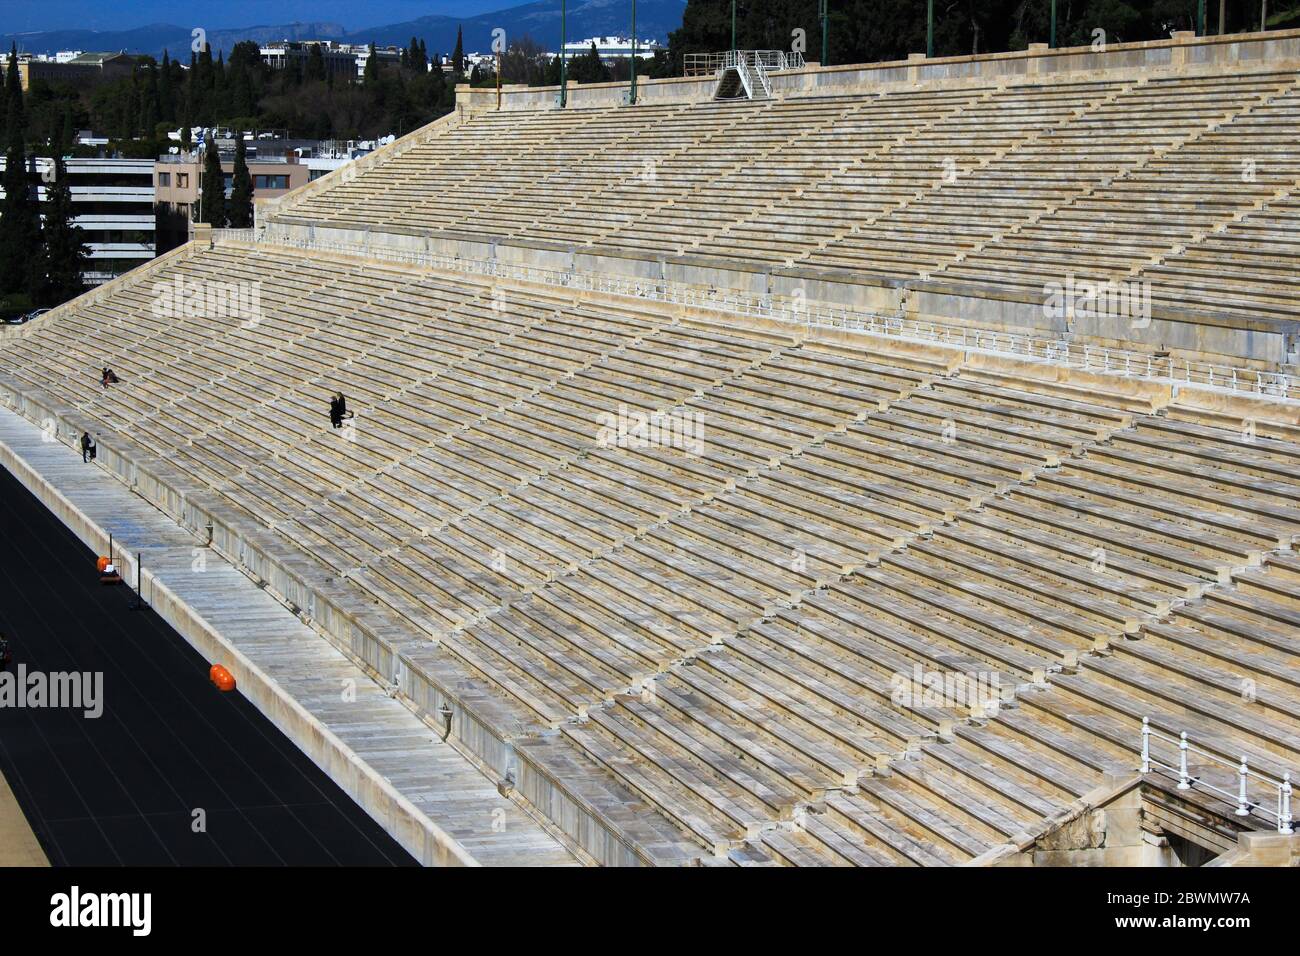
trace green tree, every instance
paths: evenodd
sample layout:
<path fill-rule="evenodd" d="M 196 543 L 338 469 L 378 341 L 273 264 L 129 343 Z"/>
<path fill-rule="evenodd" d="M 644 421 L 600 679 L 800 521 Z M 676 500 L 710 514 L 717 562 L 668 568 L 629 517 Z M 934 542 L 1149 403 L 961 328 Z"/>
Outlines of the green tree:
<path fill-rule="evenodd" d="M 611 72 L 601 58 L 594 41 L 587 52 L 580 56 L 573 57 L 566 68 L 568 77 L 572 82 L 581 83 L 608 82 L 611 78 Z"/>
<path fill-rule="evenodd" d="M 42 305 L 54 306 L 70 299 L 84 291 L 83 273 L 88 269 L 90 260 L 83 238 L 83 231 L 74 221 L 75 213 L 63 153 L 63 141 L 55 140 L 52 144 L 53 181 L 45 186 L 46 200 L 43 207 L 44 219 L 42 234 L 42 274 L 37 296 Z"/>
<path fill-rule="evenodd" d="M 5 194 L 0 207 L 0 295 L 29 297 L 35 292 L 40 236 L 40 217 L 28 167 L 24 140 L 26 125 L 23 94 L 17 68 L 16 45 L 10 52 L 5 72 L 6 132 L 8 139 L 5 170 L 0 182 Z"/>
<path fill-rule="evenodd" d="M 16 44 L 13 44 L 9 55 L 5 71 L 4 134 L 8 143 L 10 132 L 16 128 L 21 134 L 25 129 L 25 123 L 23 105 L 23 95 L 17 62 Z"/>
<path fill-rule="evenodd" d="M 463 42 L 462 28 L 458 26 L 458 31 L 456 44 L 452 56 L 452 65 L 454 74 L 460 75 L 464 73 L 465 60 Z"/>
<path fill-rule="evenodd" d="M 200 201 L 200 221 L 210 224 L 215 228 L 225 227 L 227 223 L 224 176 L 215 139 L 207 139 L 206 144 Z"/>
<path fill-rule="evenodd" d="M 326 67 L 323 52 L 319 43 L 314 43 L 310 45 L 306 64 L 303 73 L 303 80 L 308 81 L 324 81 L 326 77 Z"/>
<path fill-rule="evenodd" d="M 174 121 L 176 116 L 176 106 L 171 63 L 168 52 L 164 49 L 164 57 L 159 71 L 158 84 L 159 121 L 170 123 Z"/>
<path fill-rule="evenodd" d="M 246 159 L 246 146 L 241 132 L 236 130 L 237 142 L 233 166 L 231 195 L 226 212 L 230 228 L 250 228 L 253 224 L 253 185 Z"/>
<path fill-rule="evenodd" d="M 380 76 L 379 61 L 377 54 L 375 42 L 369 43 L 367 60 L 363 72 L 363 84 L 368 89 L 372 89 Z"/>
<path fill-rule="evenodd" d="M 5 195 L 0 207 L 0 295 L 31 296 L 36 290 L 40 243 L 40 219 L 25 150 L 22 125 L 14 123 L 14 110 L 10 109 L 9 144 L 6 154 L 6 164 L 1 182 Z M 17 118 L 21 121 L 21 98 Z"/>

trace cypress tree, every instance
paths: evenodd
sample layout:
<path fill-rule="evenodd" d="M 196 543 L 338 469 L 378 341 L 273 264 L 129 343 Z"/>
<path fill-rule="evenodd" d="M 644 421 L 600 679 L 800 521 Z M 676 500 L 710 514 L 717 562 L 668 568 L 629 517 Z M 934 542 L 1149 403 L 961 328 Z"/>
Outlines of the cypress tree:
<path fill-rule="evenodd" d="M 2 182 L 5 195 L 0 208 L 0 295 L 29 295 L 35 292 L 35 275 L 38 270 L 40 243 L 40 223 L 38 207 L 27 166 L 27 158 L 23 138 L 23 127 L 12 122 L 14 115 L 10 111 L 9 142 Z"/>
<path fill-rule="evenodd" d="M 16 43 L 7 58 L 5 63 L 3 88 L 5 97 L 3 103 L 0 103 L 0 138 L 0 142 L 8 144 L 8 131 L 9 93 L 11 86 L 11 76 L 16 70 Z"/>
<path fill-rule="evenodd" d="M 175 120 L 175 99 L 172 85 L 171 64 L 168 53 L 165 49 L 158 81 L 158 95 L 160 119 L 169 123 Z"/>
<path fill-rule="evenodd" d="M 56 139 L 52 144 L 52 161 L 54 165 L 54 181 L 46 185 L 46 200 L 44 208 L 42 280 L 38 295 L 42 305 L 53 306 L 68 300 L 84 291 L 83 274 L 89 267 L 89 256 L 82 239 L 83 231 L 74 221 L 75 213 L 63 155 L 63 141 Z"/>
<path fill-rule="evenodd" d="M 16 45 L 9 55 L 5 78 L 8 145 L 2 183 L 5 196 L 0 208 L 0 295 L 29 295 L 35 291 L 35 274 L 38 268 L 40 236 L 40 221 L 37 203 L 28 169 L 24 138 L 26 126 L 22 91 L 17 68 Z"/>
<path fill-rule="evenodd" d="M 236 131 L 237 142 L 232 175 L 232 192 L 227 210 L 228 223 L 231 228 L 250 228 L 253 224 L 253 186 L 246 160 L 246 148 L 242 133 Z"/>
<path fill-rule="evenodd" d="M 326 79 L 326 68 L 322 49 L 319 44 L 311 44 L 304 74 L 304 78 L 309 81 L 318 81 Z"/>
<path fill-rule="evenodd" d="M 453 53 L 452 60 L 453 70 L 455 74 L 463 74 L 465 61 L 463 45 L 462 29 L 458 25 L 458 33 L 456 45 Z"/>
<path fill-rule="evenodd" d="M 214 139 L 208 139 L 205 145 L 205 155 L 201 186 L 201 221 L 209 224 L 216 228 L 224 228 L 227 223 L 224 177 L 220 162 L 219 153 Z"/>
<path fill-rule="evenodd" d="M 373 41 L 369 44 L 367 61 L 363 71 L 363 83 L 367 89 L 372 89 L 379 76 L 379 66 L 375 43 Z"/>
<path fill-rule="evenodd" d="M 71 148 L 75 143 L 76 134 L 75 134 L 72 108 L 70 104 L 65 104 L 62 117 L 61 133 L 58 138 L 59 143 L 63 144 L 65 148 Z"/>

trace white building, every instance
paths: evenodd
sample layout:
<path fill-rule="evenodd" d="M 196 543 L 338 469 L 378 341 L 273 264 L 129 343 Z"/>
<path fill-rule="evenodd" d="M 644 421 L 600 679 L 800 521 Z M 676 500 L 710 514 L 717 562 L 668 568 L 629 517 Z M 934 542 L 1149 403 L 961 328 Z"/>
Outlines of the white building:
<path fill-rule="evenodd" d="M 154 161 L 150 159 L 117 159 L 72 158 L 65 160 L 75 215 L 74 222 L 84 230 L 83 240 L 92 264 L 83 277 L 89 285 L 100 284 L 154 257 L 156 248 L 153 173 Z M 38 175 L 38 197 L 43 204 L 48 193 L 44 178 L 53 174 L 53 159 L 37 157 L 34 164 Z M 0 170 L 4 170 L 5 160 L 0 155 Z"/>
<path fill-rule="evenodd" d="M 339 50 L 352 53 L 356 58 L 356 75 L 358 79 L 363 78 L 370 55 L 369 46 L 356 44 L 339 44 Z M 380 64 L 399 64 L 402 50 L 396 46 L 376 47 L 375 54 Z"/>
<path fill-rule="evenodd" d="M 591 38 L 565 43 L 566 58 L 570 58 L 588 54 L 593 44 L 602 60 L 607 61 L 611 60 L 628 59 L 632 56 L 632 38 L 620 36 L 607 36 Z M 653 57 L 656 52 L 664 48 L 654 39 L 638 39 L 636 46 L 636 56 L 641 57 Z"/>
<path fill-rule="evenodd" d="M 311 55 L 311 46 L 320 46 L 323 65 L 326 73 L 347 78 L 358 75 L 356 54 L 350 49 L 328 40 L 314 41 L 294 41 L 284 40 L 266 44 L 260 47 L 260 55 L 264 63 L 276 70 L 282 70 L 295 63 L 304 68 Z"/>

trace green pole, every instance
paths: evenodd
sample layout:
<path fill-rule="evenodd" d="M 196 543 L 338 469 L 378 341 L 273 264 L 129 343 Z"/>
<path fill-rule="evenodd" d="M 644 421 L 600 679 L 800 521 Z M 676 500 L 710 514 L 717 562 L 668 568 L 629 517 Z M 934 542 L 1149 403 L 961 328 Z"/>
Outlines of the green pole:
<path fill-rule="evenodd" d="M 731 50 L 733 53 L 736 49 L 736 0 L 732 0 L 731 5 Z"/>
<path fill-rule="evenodd" d="M 933 0 L 927 0 L 927 58 L 933 58 L 934 54 L 933 31 Z"/>
<path fill-rule="evenodd" d="M 637 49 L 636 26 L 636 0 L 632 0 L 632 47 L 630 65 L 631 76 L 630 80 L 629 105 L 635 105 L 637 89 Z"/>
<path fill-rule="evenodd" d="M 567 103 L 567 66 L 566 53 L 567 31 L 567 0 L 562 0 L 562 21 L 561 54 L 560 108 L 565 108 Z"/>
<path fill-rule="evenodd" d="M 1206 34 L 1206 4 L 1205 0 L 1198 0 L 1197 21 L 1197 36 L 1203 36 Z"/>
<path fill-rule="evenodd" d="M 819 12 L 821 17 L 822 35 L 822 48 L 820 65 L 825 67 L 828 63 L 828 0 L 819 0 Z"/>
<path fill-rule="evenodd" d="M 1050 34 L 1049 43 L 1049 47 L 1054 49 L 1056 45 L 1057 9 L 1056 0 L 1051 0 Z"/>

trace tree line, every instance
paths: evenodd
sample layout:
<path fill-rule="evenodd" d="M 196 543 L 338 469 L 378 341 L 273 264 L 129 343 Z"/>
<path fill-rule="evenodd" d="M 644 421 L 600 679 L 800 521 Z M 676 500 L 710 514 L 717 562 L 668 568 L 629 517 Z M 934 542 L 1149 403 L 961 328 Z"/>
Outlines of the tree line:
<path fill-rule="evenodd" d="M 965 55 L 1026 49 L 1029 43 L 1050 41 L 1051 0 L 934 0 L 934 51 L 936 56 Z M 927 0 L 829 0 L 829 62 L 836 65 L 905 59 L 909 53 L 926 52 Z M 1057 46 L 1090 46 L 1103 30 L 1106 42 L 1117 43 L 1167 38 L 1172 31 L 1196 29 L 1198 0 L 1057 0 Z M 792 50 L 799 41 L 808 60 L 820 60 L 822 28 L 818 13 L 818 0 L 736 0 L 736 47 L 740 49 Z M 680 73 L 684 54 L 720 52 L 731 48 L 732 0 L 688 0 L 681 28 L 669 35 L 669 52 L 673 67 Z M 1225 5 L 1224 33 L 1259 29 L 1259 4 L 1233 0 Z M 1218 2 L 1206 0 L 1207 31 L 1218 32 Z"/>
<path fill-rule="evenodd" d="M 321 47 L 309 43 L 302 59 L 292 58 L 282 70 L 263 62 L 257 42 L 236 43 L 228 56 L 205 45 L 184 63 L 165 50 L 161 61 L 140 55 L 129 75 L 88 87 L 63 81 L 33 80 L 29 93 L 31 112 L 27 133 L 37 143 L 79 128 L 90 128 L 110 139 L 113 150 L 124 156 L 146 157 L 167 150 L 169 132 L 199 127 L 282 130 L 292 136 L 313 139 L 362 139 L 410 131 L 452 111 L 455 83 L 465 79 L 427 67 L 434 59 L 415 38 L 396 64 L 370 56 L 364 78 L 328 71 Z"/>

